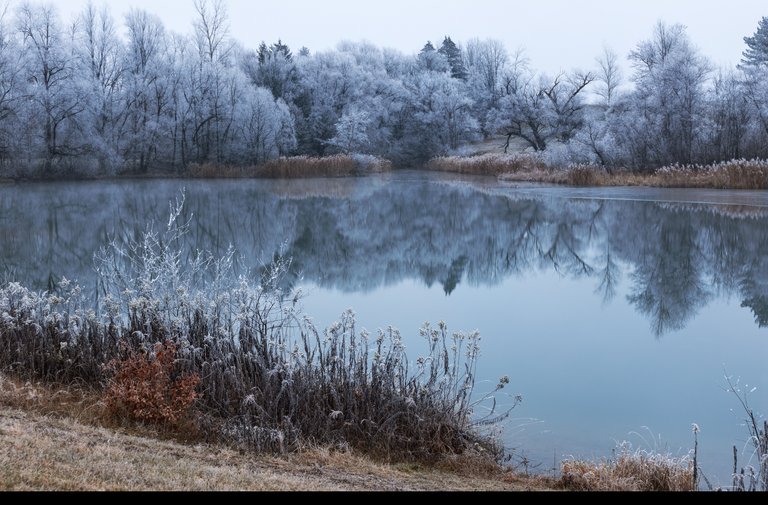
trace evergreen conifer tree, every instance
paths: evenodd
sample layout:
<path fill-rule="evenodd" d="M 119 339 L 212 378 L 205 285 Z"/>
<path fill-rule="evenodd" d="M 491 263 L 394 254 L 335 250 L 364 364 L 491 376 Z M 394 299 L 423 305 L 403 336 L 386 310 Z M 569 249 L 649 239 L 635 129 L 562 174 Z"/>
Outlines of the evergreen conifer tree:
<path fill-rule="evenodd" d="M 461 51 L 451 39 L 450 37 L 446 36 L 438 52 L 446 57 L 450 65 L 452 77 L 461 80 L 466 80 L 468 74 L 463 62 Z"/>
<path fill-rule="evenodd" d="M 748 47 L 743 54 L 742 65 L 755 67 L 768 64 L 768 17 L 763 17 L 758 24 L 758 29 L 752 37 L 745 37 L 744 40 Z"/>

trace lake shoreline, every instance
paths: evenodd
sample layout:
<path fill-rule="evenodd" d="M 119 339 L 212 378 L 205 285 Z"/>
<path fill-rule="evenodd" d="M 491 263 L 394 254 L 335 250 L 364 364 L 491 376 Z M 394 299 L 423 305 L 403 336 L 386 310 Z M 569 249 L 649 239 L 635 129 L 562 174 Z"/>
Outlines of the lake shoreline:
<path fill-rule="evenodd" d="M 0 375 L 0 457 L 0 462 L 7 471 L 0 475 L 0 491 L 160 491 L 245 491 L 491 491 L 514 492 L 667 490 L 656 486 L 669 486 L 669 490 L 691 491 L 691 473 L 679 461 L 668 459 L 650 461 L 644 456 L 626 455 L 635 464 L 644 464 L 643 468 L 620 468 L 604 462 L 565 461 L 562 476 L 556 478 L 537 473 L 531 474 L 467 456 L 446 456 L 440 461 L 429 463 L 407 463 L 387 462 L 356 451 L 314 446 L 281 455 L 247 452 L 226 444 L 211 442 L 184 432 L 175 432 L 146 425 L 117 423 L 103 413 L 104 403 L 96 392 L 76 387 L 53 386 L 19 381 Z M 658 472 L 661 481 L 655 483 L 640 471 Z"/>
<path fill-rule="evenodd" d="M 539 153 L 515 153 L 511 154 L 488 154 L 476 156 L 435 158 L 426 165 L 426 169 L 441 172 L 449 172 L 470 175 L 484 175 L 496 177 L 502 182 L 517 182 L 542 183 L 575 187 L 646 187 L 679 189 L 768 190 L 768 161 L 738 159 L 707 165 L 677 165 L 647 170 L 633 170 L 592 165 L 571 165 L 567 167 L 556 167 L 548 164 Z"/>
<path fill-rule="evenodd" d="M 239 179 L 280 179 L 289 180 L 307 178 L 334 178 L 357 177 L 392 171 L 394 167 L 391 161 L 376 156 L 353 154 L 352 155 L 312 156 L 296 156 L 279 158 L 255 165 L 233 165 L 212 163 L 192 164 L 182 169 L 172 170 L 149 170 L 141 172 L 127 170 L 122 173 L 97 175 L 73 171 L 67 174 L 58 173 L 36 176 L 11 177 L 7 176 L 0 178 L 0 183 L 79 182 L 133 180 L 216 180 Z"/>
<path fill-rule="evenodd" d="M 213 164 L 191 165 L 182 173 L 178 171 L 166 171 L 142 173 L 129 172 L 115 175 L 91 175 L 75 174 L 67 176 L 0 178 L 0 185 L 49 182 L 102 182 L 156 180 L 275 180 L 359 178 L 382 173 L 407 171 L 445 173 L 474 176 L 492 177 L 503 183 L 515 182 L 583 188 L 587 187 L 598 188 L 640 187 L 678 189 L 768 190 L 768 160 L 735 160 L 709 165 L 674 166 L 645 171 L 609 168 L 592 165 L 575 165 L 564 168 L 553 167 L 544 162 L 540 155 L 528 153 L 490 154 L 434 158 L 420 168 L 395 166 L 392 161 L 378 157 L 362 155 L 340 155 L 320 157 L 307 157 L 303 156 L 282 158 L 259 165 L 249 166 Z"/>

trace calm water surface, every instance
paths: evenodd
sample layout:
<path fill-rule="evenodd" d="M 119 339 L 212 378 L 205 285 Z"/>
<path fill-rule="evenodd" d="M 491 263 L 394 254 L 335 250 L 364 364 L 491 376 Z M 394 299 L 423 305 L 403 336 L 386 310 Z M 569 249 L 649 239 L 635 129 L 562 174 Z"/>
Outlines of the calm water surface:
<path fill-rule="evenodd" d="M 296 271 L 291 281 L 310 293 L 303 305 L 318 325 L 328 325 L 349 307 L 357 313 L 359 324 L 371 330 L 392 325 L 404 332 L 413 359 L 421 351 L 418 329 L 424 322 L 445 320 L 452 330 L 480 330 L 483 340 L 479 389 L 490 389 L 501 375 L 511 376 L 511 392 L 525 396 L 506 428 L 506 443 L 547 469 L 566 456 L 606 457 L 619 440 L 684 455 L 692 445 L 691 422 L 700 425 L 700 460 L 709 479 L 727 485 L 733 444 L 744 449 L 746 436 L 735 398 L 724 390 L 726 372 L 757 389 L 750 398 L 756 411 L 768 412 L 768 193 L 633 189 L 582 189 L 504 186 L 488 179 L 461 179 L 440 175 L 403 172 L 374 178 L 300 181 L 159 181 L 37 184 L 0 186 L 0 280 L 16 280 L 40 289 L 52 288 L 62 276 L 79 280 L 84 287 L 95 286 L 92 256 L 111 236 L 133 238 L 149 224 L 166 222 L 169 202 L 186 187 L 186 216 L 192 220 L 189 247 L 223 253 L 231 243 L 251 267 L 281 251 L 293 257 Z"/>

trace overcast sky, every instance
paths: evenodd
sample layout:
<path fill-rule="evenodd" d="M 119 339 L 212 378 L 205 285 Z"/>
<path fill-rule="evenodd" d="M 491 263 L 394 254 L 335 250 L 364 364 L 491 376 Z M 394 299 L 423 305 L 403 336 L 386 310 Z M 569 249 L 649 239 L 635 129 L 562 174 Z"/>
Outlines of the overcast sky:
<path fill-rule="evenodd" d="M 280 38 L 294 49 L 307 45 L 313 52 L 333 48 L 341 40 L 367 40 L 377 45 L 395 48 L 410 54 L 417 52 L 427 40 L 440 41 L 447 34 L 459 43 L 476 36 L 500 39 L 511 50 L 523 46 L 534 68 L 548 72 L 578 68 L 591 68 L 603 45 L 607 44 L 623 57 L 641 40 L 648 38 L 656 21 L 660 19 L 685 24 L 695 44 L 717 65 L 736 65 L 744 48 L 743 37 L 753 34 L 761 17 L 768 14 L 768 3 L 764 0 L 631 0 L 547 0 L 386 0 L 374 2 L 367 0 L 228 0 L 232 35 L 246 46 L 255 48 L 261 40 L 271 43 Z M 93 0 L 96 5 L 109 4 L 116 17 L 120 18 L 133 6 L 155 13 L 163 19 L 169 29 L 188 34 L 195 14 L 191 0 Z M 87 0 L 53 0 L 64 16 L 69 17 L 81 9 Z"/>

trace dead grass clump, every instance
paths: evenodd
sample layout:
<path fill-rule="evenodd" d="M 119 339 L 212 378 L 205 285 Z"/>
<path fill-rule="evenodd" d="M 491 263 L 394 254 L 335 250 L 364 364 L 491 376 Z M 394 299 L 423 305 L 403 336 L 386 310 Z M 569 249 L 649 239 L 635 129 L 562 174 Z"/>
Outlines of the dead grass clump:
<path fill-rule="evenodd" d="M 430 160 L 426 166 L 427 170 L 450 172 L 472 175 L 483 175 L 498 176 L 502 174 L 526 172 L 538 172 L 547 171 L 548 167 L 540 155 L 526 153 L 516 153 L 512 154 L 488 154 L 470 157 L 441 157 Z"/>
<path fill-rule="evenodd" d="M 50 386 L 29 381 L 23 381 L 0 374 L 0 406 L 12 408 L 38 414 L 69 418 L 90 424 L 103 424 L 108 417 L 103 400 L 102 391 L 95 388 L 74 383 L 66 385 Z"/>
<path fill-rule="evenodd" d="M 560 484 L 563 489 L 574 491 L 696 491 L 694 478 L 693 463 L 689 458 L 674 458 L 668 455 L 643 451 L 633 451 L 627 446 L 623 446 L 615 459 L 595 463 L 581 460 L 569 460 L 562 463 Z"/>
<path fill-rule="evenodd" d="M 278 159 L 269 161 L 257 169 L 259 176 L 267 178 L 294 178 L 317 177 L 333 177 L 352 176 L 358 174 L 358 163 L 353 157 L 341 155 L 325 157 L 312 157 L 302 156 Z"/>
<path fill-rule="evenodd" d="M 590 187 L 604 185 L 605 173 L 603 169 L 599 167 L 591 165 L 574 165 L 569 167 L 566 173 L 567 184 L 579 187 Z"/>

